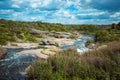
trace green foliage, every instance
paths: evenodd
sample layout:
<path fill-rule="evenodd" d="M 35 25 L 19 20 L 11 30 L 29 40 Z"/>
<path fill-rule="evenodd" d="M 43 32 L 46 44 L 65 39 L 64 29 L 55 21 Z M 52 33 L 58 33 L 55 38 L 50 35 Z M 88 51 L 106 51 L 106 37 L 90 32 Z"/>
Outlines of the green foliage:
<path fill-rule="evenodd" d="M 72 35 L 67 38 L 69 39 L 76 39 L 76 36 L 74 35 Z"/>
<path fill-rule="evenodd" d="M 23 40 L 21 41 L 24 42 L 28 42 L 26 41 L 34 42 L 38 42 L 40 41 L 35 38 L 38 37 L 42 38 L 42 35 L 34 35 L 30 34 L 29 29 L 33 28 L 38 30 L 47 31 L 63 32 L 67 32 L 80 31 L 81 33 L 94 34 L 95 34 L 97 38 L 96 41 L 102 42 L 106 41 L 119 40 L 120 38 L 119 39 L 120 31 L 120 23 L 117 24 L 107 25 L 98 26 L 89 24 L 90 25 L 68 25 L 56 24 L 52 23 L 36 22 L 23 22 L 8 20 L 0 19 L 0 36 L 1 40 L 0 43 L 2 46 L 2 44 L 6 44 L 8 41 L 12 42 L 17 41 L 17 39 Z M 71 36 L 68 38 L 76 38 L 75 36 Z M 100 32 L 102 30 L 104 34 L 105 32 L 105 35 Z M 103 35 L 103 40 L 102 38 Z"/>
<path fill-rule="evenodd" d="M 94 42 L 90 39 L 88 39 L 86 43 L 86 45 L 88 45 Z"/>
<path fill-rule="evenodd" d="M 117 24 L 113 23 L 111 26 L 111 29 L 120 30 L 120 22 Z"/>
<path fill-rule="evenodd" d="M 110 40 L 110 35 L 108 31 L 104 30 L 100 31 L 99 31 L 95 33 L 95 37 L 97 42 L 105 42 Z"/>
<path fill-rule="evenodd" d="M 47 49 L 47 47 L 43 46 L 39 46 L 36 48 L 41 49 Z"/>
<path fill-rule="evenodd" d="M 26 36 L 26 41 L 28 41 L 38 43 L 41 41 L 37 39 L 34 35 L 28 34 Z"/>
<path fill-rule="evenodd" d="M 54 45 L 57 47 L 59 47 L 59 45 L 56 41 Z"/>
<path fill-rule="evenodd" d="M 51 57 L 47 60 L 42 61 L 38 61 L 32 65 L 32 66 L 28 72 L 27 73 L 27 80 L 119 80 L 120 78 L 120 57 L 120 44 L 118 41 L 116 45 L 116 43 L 112 43 L 112 45 L 109 45 L 109 47 L 105 49 L 97 51 L 89 52 L 85 54 L 81 55 L 78 54 L 75 50 L 71 49 L 64 51 L 61 52 L 55 56 Z"/>

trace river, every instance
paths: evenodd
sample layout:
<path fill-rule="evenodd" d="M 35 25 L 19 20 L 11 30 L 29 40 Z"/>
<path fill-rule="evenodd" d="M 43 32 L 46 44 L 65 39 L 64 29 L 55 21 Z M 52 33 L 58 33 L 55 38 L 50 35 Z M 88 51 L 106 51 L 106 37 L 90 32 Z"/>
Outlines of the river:
<path fill-rule="evenodd" d="M 37 58 L 36 56 L 32 55 L 24 55 L 16 54 L 19 52 L 23 50 L 26 50 L 24 49 L 15 49 L 9 48 L 7 49 L 8 53 L 7 56 L 4 58 L 6 59 L 0 60 L 0 80 L 26 80 L 24 79 L 25 71 L 26 67 L 33 63 Z"/>
<path fill-rule="evenodd" d="M 13 48 L 9 48 L 7 49 L 8 53 L 5 58 L 5 59 L 0 60 L 0 80 L 25 80 L 24 74 L 25 76 L 25 71 L 26 67 L 27 67 L 35 61 L 37 60 L 37 57 L 33 55 L 25 54 L 27 55 L 20 54 L 22 55 L 18 54 L 17 53 L 23 50 L 26 50 L 24 49 L 19 49 L 15 48 L 17 49 Z M 72 46 L 74 46 L 78 52 L 84 52 L 88 50 L 88 48 L 84 45 L 86 45 L 86 41 L 89 39 L 94 40 L 94 37 L 91 35 L 83 35 L 77 38 Z M 66 48 L 70 47 L 70 45 L 63 45 L 65 46 L 61 46 L 60 48 L 64 49 L 68 49 Z"/>
<path fill-rule="evenodd" d="M 93 41 L 94 43 L 94 36 L 92 35 L 82 35 L 78 37 L 75 41 L 73 45 L 64 45 L 59 47 L 62 49 L 67 49 L 71 46 L 73 46 L 77 51 L 78 52 L 82 53 L 88 51 L 89 50 L 86 46 L 87 39 L 88 41 L 89 39 Z"/>

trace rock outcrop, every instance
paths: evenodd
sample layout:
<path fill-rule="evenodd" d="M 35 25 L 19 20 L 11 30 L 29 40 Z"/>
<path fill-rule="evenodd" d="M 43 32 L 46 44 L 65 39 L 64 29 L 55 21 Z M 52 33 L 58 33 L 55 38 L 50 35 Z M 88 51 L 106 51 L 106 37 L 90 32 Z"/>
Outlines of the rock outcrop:
<path fill-rule="evenodd" d="M 0 59 L 3 59 L 7 53 L 7 50 L 6 49 L 0 48 Z"/>

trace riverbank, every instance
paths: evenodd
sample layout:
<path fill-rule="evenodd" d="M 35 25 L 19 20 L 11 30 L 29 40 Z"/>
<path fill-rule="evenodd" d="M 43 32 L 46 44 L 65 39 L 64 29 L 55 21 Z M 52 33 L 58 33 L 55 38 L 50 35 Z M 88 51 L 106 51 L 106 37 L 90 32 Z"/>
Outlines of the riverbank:
<path fill-rule="evenodd" d="M 108 47 L 97 51 L 87 52 L 86 54 L 80 55 L 79 54 L 79 53 L 72 49 L 66 50 L 62 52 L 61 52 L 55 56 L 51 57 L 46 60 L 41 61 L 41 60 L 38 61 L 30 66 L 29 69 L 27 68 L 26 80 L 35 80 L 33 79 L 40 80 L 40 79 L 45 80 L 49 79 L 52 80 L 59 80 L 57 79 L 66 80 L 72 80 L 70 79 L 77 80 L 107 80 L 105 79 L 112 80 L 119 80 L 120 78 L 120 46 L 120 42 L 115 42 L 110 44 L 109 43 Z"/>
<path fill-rule="evenodd" d="M 23 42 L 25 43 L 21 42 L 23 43 L 17 42 L 10 42 L 5 45 L 1 46 L 4 48 L 9 49 L 31 49 L 29 50 L 24 50 L 18 53 L 19 54 L 31 54 L 36 56 L 40 58 L 47 58 L 47 57 L 55 54 L 62 49 L 60 49 L 60 46 L 67 45 L 73 45 L 76 38 L 71 38 L 71 36 L 76 36 L 77 38 L 78 34 L 79 33 L 75 34 L 77 33 L 72 34 L 74 33 L 60 32 L 54 32 L 42 31 L 39 33 L 43 34 L 41 35 L 45 37 L 39 38 L 38 39 L 40 42 L 35 43 L 31 42 Z"/>
<path fill-rule="evenodd" d="M 6 54 L 7 54 L 7 50 L 1 47 L 0 48 L 0 60 L 5 58 Z"/>

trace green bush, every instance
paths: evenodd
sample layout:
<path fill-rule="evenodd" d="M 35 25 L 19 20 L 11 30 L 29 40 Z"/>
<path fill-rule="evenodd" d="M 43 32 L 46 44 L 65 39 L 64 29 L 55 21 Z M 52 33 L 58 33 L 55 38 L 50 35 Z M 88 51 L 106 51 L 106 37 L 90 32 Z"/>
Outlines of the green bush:
<path fill-rule="evenodd" d="M 103 42 L 110 41 L 110 35 L 108 31 L 104 30 L 100 31 L 99 31 L 95 33 L 95 38 L 97 42 Z"/>
<path fill-rule="evenodd" d="M 54 45 L 57 47 L 59 47 L 59 45 L 56 41 Z"/>
<path fill-rule="evenodd" d="M 42 61 L 38 61 L 32 65 L 32 66 L 28 71 L 26 76 L 27 78 L 27 80 L 119 80 L 120 78 L 120 45 L 119 47 L 120 43 L 118 41 L 116 45 L 116 43 L 112 43 L 112 47 L 110 44 L 108 48 L 102 50 L 90 52 L 86 53 L 87 54 L 79 55 L 76 51 L 76 50 L 71 49 L 63 51 L 58 54 L 54 56 L 49 58 L 49 59 Z"/>
<path fill-rule="evenodd" d="M 41 49 L 47 49 L 47 47 L 43 46 L 39 46 L 36 48 Z"/>
<path fill-rule="evenodd" d="M 88 39 L 86 43 L 86 45 L 90 45 L 89 44 L 93 43 L 93 40 L 89 39 Z"/>

